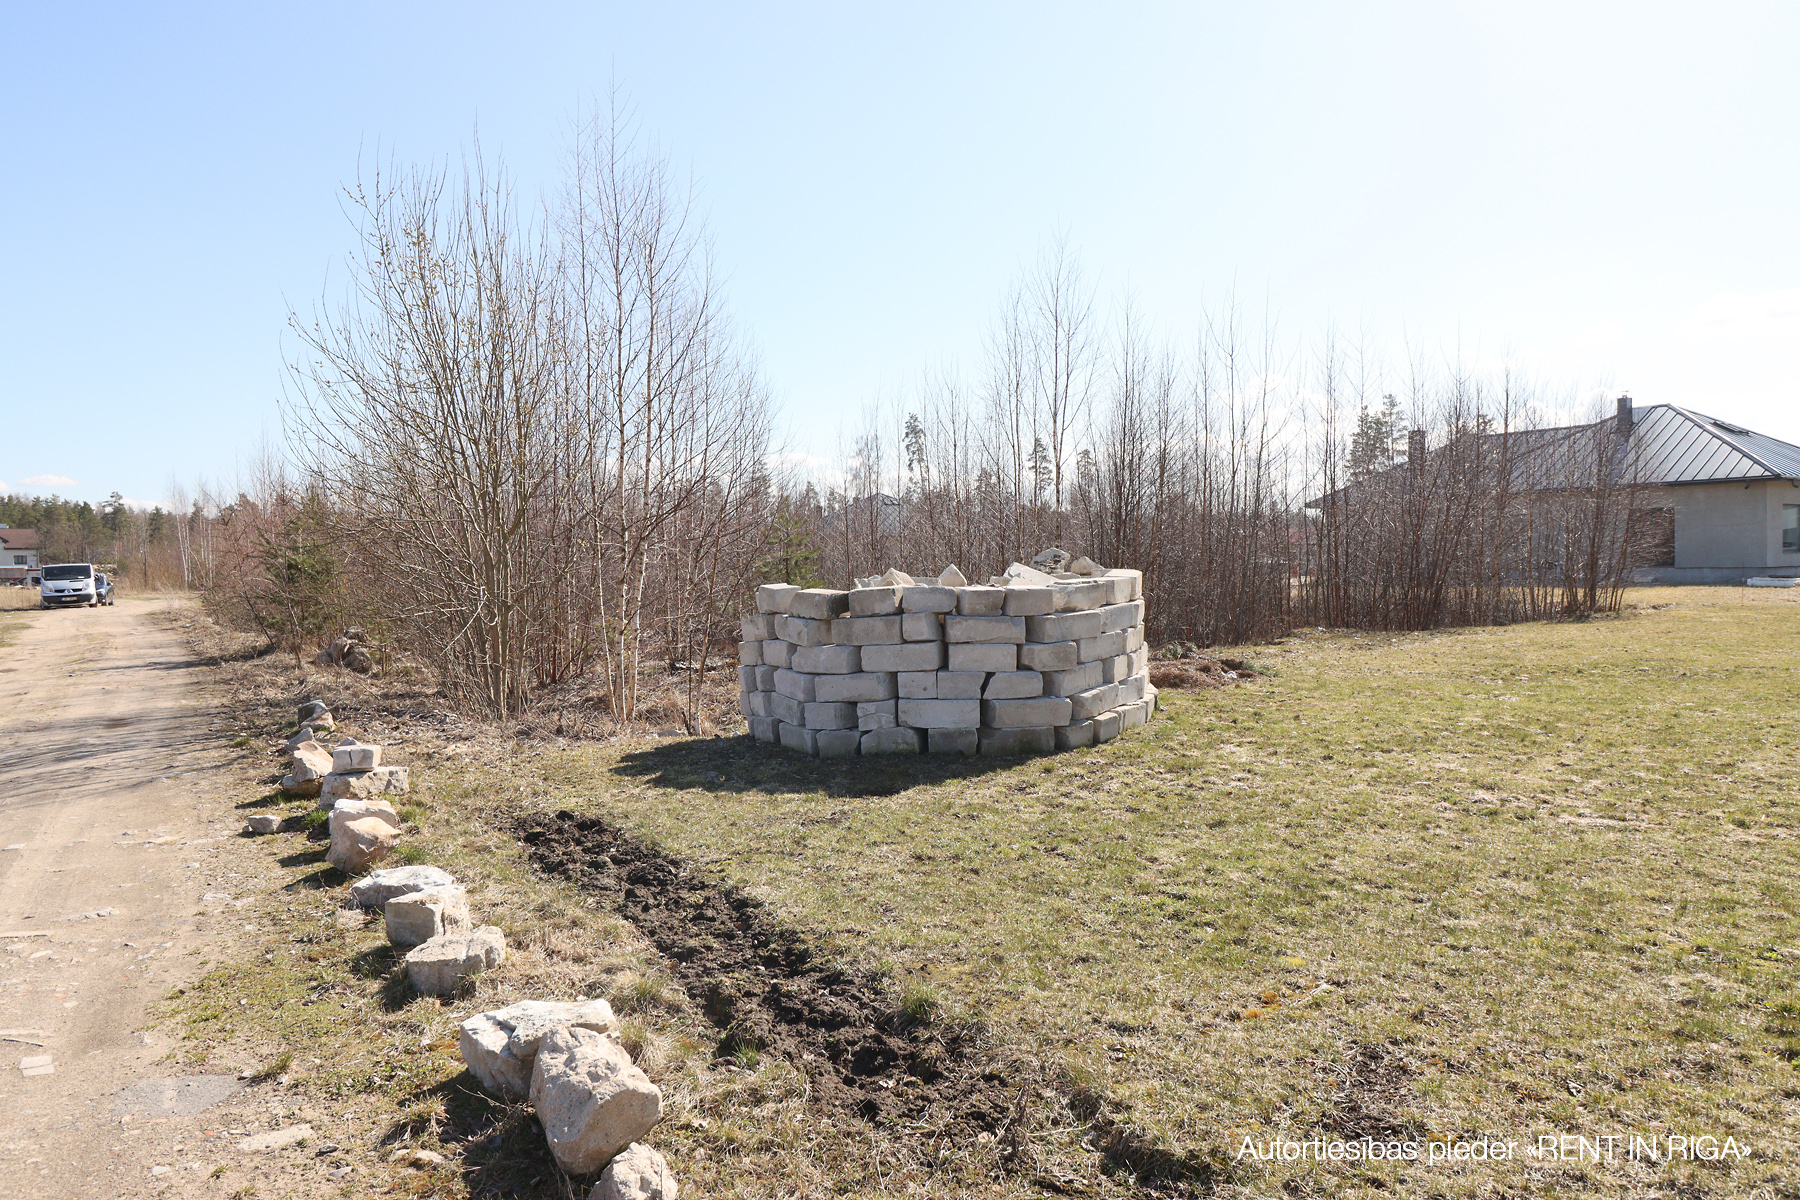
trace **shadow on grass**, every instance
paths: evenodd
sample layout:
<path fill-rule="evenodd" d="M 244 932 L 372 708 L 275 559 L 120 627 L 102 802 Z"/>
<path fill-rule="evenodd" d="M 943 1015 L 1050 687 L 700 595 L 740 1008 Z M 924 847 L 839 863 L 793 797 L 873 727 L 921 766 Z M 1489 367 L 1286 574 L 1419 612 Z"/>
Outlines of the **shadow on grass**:
<path fill-rule="evenodd" d="M 456 1160 L 470 1197 L 566 1197 L 566 1179 L 550 1154 L 540 1125 L 528 1106 L 496 1100 L 483 1092 L 473 1074 L 466 1070 L 441 1083 L 415 1091 L 404 1100 L 405 1112 L 384 1131 L 382 1145 L 392 1145 L 433 1135 L 443 1146 L 461 1148 Z"/>
<path fill-rule="evenodd" d="M 698 788 L 719 794 L 821 792 L 830 797 L 891 796 L 915 787 L 977 778 L 1030 760 L 1025 756 L 980 756 L 899 754 L 839 759 L 812 759 L 796 751 L 739 736 L 731 738 L 697 738 L 678 741 L 626 754 L 612 773 L 672 789 Z"/>
<path fill-rule="evenodd" d="M 239 802 L 235 807 L 238 811 L 257 810 L 293 802 L 293 798 L 278 789 L 264 794 L 254 799 Z"/>

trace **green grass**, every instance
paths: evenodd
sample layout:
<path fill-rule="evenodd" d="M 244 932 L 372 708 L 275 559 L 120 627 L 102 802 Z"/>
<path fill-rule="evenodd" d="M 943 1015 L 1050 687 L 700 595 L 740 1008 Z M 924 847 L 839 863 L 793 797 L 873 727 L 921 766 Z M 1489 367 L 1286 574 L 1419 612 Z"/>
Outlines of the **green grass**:
<path fill-rule="evenodd" d="M 1039 760 L 816 763 L 738 739 L 522 754 L 499 770 L 455 764 L 427 772 L 439 808 L 495 802 L 596 810 L 748 887 L 847 955 L 892 969 L 922 1012 L 950 1005 L 1052 1060 L 1155 1144 L 1215 1162 L 1226 1193 L 1461 1195 L 1752 1191 L 1800 1158 L 1797 1000 L 1800 803 L 1794 785 L 1800 605 L 1785 594 L 1693 589 L 1633 592 L 1621 618 L 1404 636 L 1310 634 L 1240 652 L 1272 673 L 1242 688 L 1166 696 L 1167 714 L 1109 746 Z M 1755 1151 L 1743 1162 L 1297 1166 L 1234 1161 L 1241 1139 L 1310 1138 L 1372 1123 L 1440 1140 L 1487 1136 L 1526 1144 L 1544 1134 L 1728 1134 Z"/>

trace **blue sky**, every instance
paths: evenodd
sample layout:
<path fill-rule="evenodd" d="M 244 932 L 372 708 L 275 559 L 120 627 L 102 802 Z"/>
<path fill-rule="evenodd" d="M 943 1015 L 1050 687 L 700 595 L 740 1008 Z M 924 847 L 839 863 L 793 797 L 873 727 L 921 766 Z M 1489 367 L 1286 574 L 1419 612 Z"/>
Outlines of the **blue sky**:
<path fill-rule="evenodd" d="M 0 16 L 0 255 L 0 485 L 91 498 L 162 499 L 172 479 L 227 481 L 278 433 L 288 310 L 335 292 L 351 237 L 339 191 L 379 155 L 414 161 L 455 156 L 477 128 L 529 195 L 555 187 L 573 113 L 617 81 L 646 129 L 697 184 L 737 322 L 755 344 L 797 449 L 827 457 L 868 400 L 902 394 L 929 365 L 973 362 L 1008 281 L 1060 233 L 1078 253 L 1108 307 L 1127 293 L 1170 338 L 1188 339 L 1204 308 L 1234 293 L 1299 341 L 1330 323 L 1483 363 L 1510 356 L 1544 379 L 1695 406 L 1800 442 L 1800 5 L 1762 4 L 818 5 L 8 5 Z"/>

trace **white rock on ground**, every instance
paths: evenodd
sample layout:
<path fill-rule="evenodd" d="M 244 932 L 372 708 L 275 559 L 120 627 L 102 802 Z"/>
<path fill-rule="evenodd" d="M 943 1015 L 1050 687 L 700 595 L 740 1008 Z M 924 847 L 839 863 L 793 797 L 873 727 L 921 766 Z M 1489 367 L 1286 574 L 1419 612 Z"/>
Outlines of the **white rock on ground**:
<path fill-rule="evenodd" d="M 366 799 L 383 795 L 407 793 L 410 787 L 409 768 L 402 766 L 381 766 L 368 771 L 350 772 L 332 772 L 321 781 L 320 807 L 330 807 L 332 803 L 346 799 Z"/>
<path fill-rule="evenodd" d="M 377 870 L 352 886 L 352 896 L 361 907 L 377 909 L 383 908 L 389 899 L 406 893 L 455 884 L 454 878 L 441 868 L 430 866 L 407 866 Z"/>
<path fill-rule="evenodd" d="M 386 857 L 398 842 L 398 830 L 380 817 L 369 816 L 358 819 L 332 823 L 332 834 L 326 862 L 347 874 L 357 874 L 369 869 Z"/>
<path fill-rule="evenodd" d="M 331 753 L 333 773 L 346 773 L 373 770 L 381 765 L 382 746 L 346 740 L 333 747 Z"/>
<path fill-rule="evenodd" d="M 282 790 L 311 796 L 319 794 L 323 778 L 332 772 L 332 753 L 315 741 L 306 740 L 293 747 L 289 774 L 281 782 Z"/>
<path fill-rule="evenodd" d="M 499 966 L 505 959 L 505 941 L 503 931 L 496 926 L 484 926 L 478 929 L 445 934 L 420 945 L 408 953 L 405 960 L 410 982 L 419 994 L 442 996 L 453 994 L 462 979 Z"/>
<path fill-rule="evenodd" d="M 661 1117 L 661 1091 L 635 1066 L 617 1040 L 589 1029 L 555 1029 L 543 1036 L 533 1069 L 529 1096 L 558 1165 L 571 1174 L 590 1174 L 600 1169 L 633 1142 L 645 1136 Z"/>
<path fill-rule="evenodd" d="M 618 1155 L 607 1167 L 590 1193 L 589 1200 L 675 1200 L 679 1190 L 663 1156 L 651 1147 L 634 1142 Z"/>
<path fill-rule="evenodd" d="M 420 945 L 446 933 L 459 931 L 469 926 L 468 906 L 464 889 L 456 884 L 395 896 L 384 905 L 385 933 L 391 945 L 408 948 Z"/>
<path fill-rule="evenodd" d="M 567 1003 L 540 1001 L 522 1001 L 508 1007 L 476 1014 L 461 1023 L 460 1046 L 465 1063 L 487 1091 L 508 1100 L 522 1101 L 528 1098 L 533 1065 L 544 1035 L 555 1028 L 585 1028 L 601 1033 L 616 1033 L 619 1025 L 608 1003 L 603 1000 Z"/>
<path fill-rule="evenodd" d="M 333 806 L 328 825 L 333 829 L 347 821 L 373 818 L 384 821 L 397 831 L 401 828 L 402 822 L 392 804 L 386 801 L 371 801 L 348 800 L 338 802 Z"/>
<path fill-rule="evenodd" d="M 279 814 L 254 814 L 247 817 L 245 827 L 247 832 L 254 834 L 271 834 L 278 831 L 283 819 Z"/>

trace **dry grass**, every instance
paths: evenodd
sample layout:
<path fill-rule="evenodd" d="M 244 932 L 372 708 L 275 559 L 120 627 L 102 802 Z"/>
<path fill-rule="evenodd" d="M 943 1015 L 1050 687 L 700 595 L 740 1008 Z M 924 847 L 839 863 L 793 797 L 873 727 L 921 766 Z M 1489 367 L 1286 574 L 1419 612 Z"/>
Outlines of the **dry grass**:
<path fill-rule="evenodd" d="M 35 587 L 22 588 L 9 586 L 0 586 L 0 611 L 38 610 L 42 607 L 39 589 Z"/>

